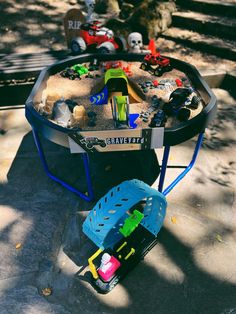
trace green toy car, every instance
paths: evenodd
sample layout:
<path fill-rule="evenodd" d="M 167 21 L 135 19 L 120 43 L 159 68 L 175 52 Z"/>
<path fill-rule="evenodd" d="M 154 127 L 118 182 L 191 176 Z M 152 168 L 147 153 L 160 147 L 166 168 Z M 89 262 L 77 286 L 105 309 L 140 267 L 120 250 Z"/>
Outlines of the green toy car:
<path fill-rule="evenodd" d="M 89 71 L 88 70 L 86 67 L 80 64 L 78 64 L 71 67 L 71 69 L 75 71 L 77 75 L 81 76 L 85 74 L 88 74 Z"/>

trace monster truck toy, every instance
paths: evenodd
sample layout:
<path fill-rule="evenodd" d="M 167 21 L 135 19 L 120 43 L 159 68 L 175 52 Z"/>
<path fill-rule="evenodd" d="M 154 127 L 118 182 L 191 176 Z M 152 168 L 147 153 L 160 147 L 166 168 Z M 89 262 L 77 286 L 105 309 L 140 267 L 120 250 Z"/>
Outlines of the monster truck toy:
<path fill-rule="evenodd" d="M 160 55 L 160 53 L 156 53 L 154 54 L 150 53 L 145 56 L 143 61 L 141 64 L 140 68 L 143 70 L 148 71 L 157 76 L 160 76 L 165 72 L 173 70 L 170 64 L 170 60 Z"/>
<path fill-rule="evenodd" d="M 148 125 L 151 127 L 161 127 L 165 126 L 166 120 L 166 116 L 164 111 L 160 109 L 159 109 L 156 114 L 155 113 L 152 119 L 150 124 Z"/>
<path fill-rule="evenodd" d="M 101 26 L 100 22 L 96 21 L 92 21 L 94 22 L 81 24 L 79 32 L 79 36 L 71 40 L 71 49 L 74 54 L 79 54 L 87 50 L 93 51 L 96 50 L 100 53 L 111 53 L 118 52 L 122 51 L 126 49 L 126 43 L 123 37 L 114 37 L 113 31 Z"/>
<path fill-rule="evenodd" d="M 191 100 L 189 98 L 193 91 L 192 88 L 178 88 L 172 92 L 169 97 L 170 101 L 163 106 L 163 109 L 167 116 L 177 116 L 177 118 L 181 121 L 185 121 L 189 119 L 191 111 L 185 106 L 191 104 Z"/>

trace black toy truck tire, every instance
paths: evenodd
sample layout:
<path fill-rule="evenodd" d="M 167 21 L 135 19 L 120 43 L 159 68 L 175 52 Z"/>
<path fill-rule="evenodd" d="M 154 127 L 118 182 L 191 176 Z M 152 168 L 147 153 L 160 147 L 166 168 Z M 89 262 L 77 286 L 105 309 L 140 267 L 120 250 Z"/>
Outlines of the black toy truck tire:
<path fill-rule="evenodd" d="M 190 107 L 194 109 L 197 109 L 201 100 L 198 96 L 193 96 L 191 102 Z"/>
<path fill-rule="evenodd" d="M 185 108 L 181 108 L 178 113 L 177 118 L 181 121 L 187 121 L 189 119 L 191 112 L 189 109 Z"/>
<path fill-rule="evenodd" d="M 105 47 L 101 47 L 97 49 L 97 52 L 101 54 L 109 54 L 110 52 L 111 51 L 107 48 Z"/>
<path fill-rule="evenodd" d="M 162 69 L 158 68 L 157 67 L 154 71 L 154 75 L 159 77 L 162 76 L 163 73 Z"/>
<path fill-rule="evenodd" d="M 146 71 L 148 67 L 147 66 L 145 63 L 142 63 L 140 67 L 142 70 Z"/>
<path fill-rule="evenodd" d="M 97 52 L 101 54 L 114 53 L 116 52 L 114 45 L 112 42 L 110 42 L 106 41 L 108 42 L 103 42 L 101 45 L 97 46 Z"/>
<path fill-rule="evenodd" d="M 172 116 L 172 110 L 173 112 L 172 107 L 172 105 L 168 103 L 166 103 L 165 105 L 164 103 L 163 110 L 167 116 Z"/>
<path fill-rule="evenodd" d="M 114 39 L 117 44 L 119 47 L 119 48 L 115 50 L 118 52 L 126 51 L 127 49 L 127 45 L 126 41 L 124 37 L 120 36 L 121 37 L 115 37 Z"/>
<path fill-rule="evenodd" d="M 170 63 L 167 67 L 167 71 L 172 71 L 173 68 Z"/>
<path fill-rule="evenodd" d="M 71 42 L 71 51 L 75 54 L 80 54 L 86 50 L 86 44 L 83 38 L 81 37 L 77 37 L 79 38 L 74 38 Z"/>

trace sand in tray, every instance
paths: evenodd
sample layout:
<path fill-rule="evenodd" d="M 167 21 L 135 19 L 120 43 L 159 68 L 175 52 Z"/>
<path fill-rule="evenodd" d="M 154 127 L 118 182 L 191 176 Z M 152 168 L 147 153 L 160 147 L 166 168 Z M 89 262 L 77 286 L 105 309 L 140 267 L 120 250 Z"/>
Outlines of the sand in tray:
<path fill-rule="evenodd" d="M 105 130 L 114 129 L 114 122 L 112 116 L 111 104 L 103 105 L 91 105 L 89 98 L 94 94 L 100 91 L 104 85 L 104 72 L 100 70 L 92 72 L 93 78 L 82 76 L 81 80 L 77 79 L 73 80 L 61 77 L 60 73 L 49 77 L 46 88 L 43 93 L 43 97 L 47 97 L 47 109 L 49 114 L 55 101 L 61 98 L 75 100 L 79 105 L 83 105 L 86 111 L 94 111 L 97 115 L 96 126 L 94 127 L 85 126 L 82 130 Z M 131 87 L 142 89 L 137 85 L 149 81 L 159 80 L 158 81 L 169 79 L 169 80 L 173 81 L 177 78 L 181 78 L 185 77 L 185 74 L 175 69 L 170 72 L 165 73 L 160 77 L 155 76 L 146 71 L 140 70 L 140 62 L 133 62 L 131 70 L 133 74 L 129 79 L 135 87 Z M 167 96 L 168 90 L 164 89 L 155 88 L 149 89 L 145 96 L 146 99 L 140 102 L 132 102 L 130 105 L 130 113 L 136 113 L 140 114 L 142 111 L 146 111 L 150 106 L 152 96 L 156 95 L 159 97 L 163 97 Z M 172 127 L 180 123 L 176 118 L 168 118 L 166 125 L 168 127 Z M 190 118 L 192 118 L 198 114 L 203 108 L 203 104 L 201 104 L 197 110 L 191 110 L 191 114 Z M 137 127 L 147 128 L 149 123 L 143 123 Z M 175 86 L 171 89 L 174 90 Z"/>

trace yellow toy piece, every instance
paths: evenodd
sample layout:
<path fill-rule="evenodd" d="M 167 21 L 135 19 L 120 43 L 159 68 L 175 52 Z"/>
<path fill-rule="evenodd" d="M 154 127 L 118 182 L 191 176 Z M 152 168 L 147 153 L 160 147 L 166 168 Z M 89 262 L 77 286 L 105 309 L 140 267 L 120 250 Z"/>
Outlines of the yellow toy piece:
<path fill-rule="evenodd" d="M 98 249 L 88 260 L 89 267 L 93 277 L 95 280 L 99 278 L 95 265 L 93 264 L 93 260 L 97 258 L 103 251 L 102 249 Z"/>
<path fill-rule="evenodd" d="M 126 255 L 124 259 L 126 260 L 132 255 L 135 253 L 135 249 L 133 248 L 131 248 L 130 252 Z"/>
<path fill-rule="evenodd" d="M 124 246 L 125 247 L 127 244 L 127 242 L 124 242 L 116 251 L 116 252 L 120 252 Z"/>

